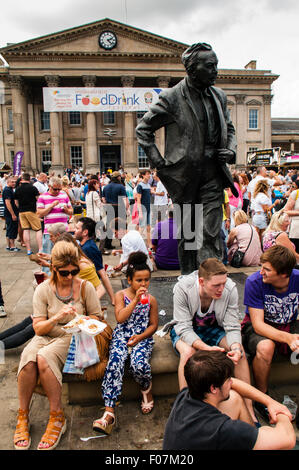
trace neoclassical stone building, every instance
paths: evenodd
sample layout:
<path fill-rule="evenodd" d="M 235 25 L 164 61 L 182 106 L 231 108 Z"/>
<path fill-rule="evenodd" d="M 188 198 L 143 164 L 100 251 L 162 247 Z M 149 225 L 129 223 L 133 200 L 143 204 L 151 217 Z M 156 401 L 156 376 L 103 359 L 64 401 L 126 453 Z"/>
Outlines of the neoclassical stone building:
<path fill-rule="evenodd" d="M 134 172 L 147 166 L 147 160 L 136 139 L 135 130 L 140 114 L 135 112 L 45 112 L 43 106 L 42 87 L 172 87 L 186 75 L 181 60 L 181 55 L 188 45 L 108 19 L 103 20 L 4 47 L 0 51 L 4 60 L 0 70 L 0 77 L 3 94 L 0 106 L 0 160 L 11 165 L 14 154 L 18 151 L 24 151 L 23 167 L 35 171 L 44 171 L 50 169 L 60 173 L 64 167 L 76 166 L 92 172 L 118 168 L 121 163 L 126 170 Z M 232 120 L 235 125 L 238 145 L 237 164 L 244 166 L 246 159 L 246 153 L 253 149 L 271 147 L 271 84 L 279 77 L 268 70 L 257 70 L 255 61 L 251 61 L 242 69 L 220 69 L 216 85 L 226 91 Z M 157 141 L 162 152 L 164 140 L 163 130 L 157 133 Z"/>

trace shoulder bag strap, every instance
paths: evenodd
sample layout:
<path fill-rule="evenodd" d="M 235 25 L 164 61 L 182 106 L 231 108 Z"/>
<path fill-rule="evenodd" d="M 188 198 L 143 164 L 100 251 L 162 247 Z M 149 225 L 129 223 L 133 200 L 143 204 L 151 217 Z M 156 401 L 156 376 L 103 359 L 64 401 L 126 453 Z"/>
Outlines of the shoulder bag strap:
<path fill-rule="evenodd" d="M 247 251 L 251 243 L 253 235 L 253 230 L 252 226 L 250 226 L 251 230 L 251 237 L 248 245 L 244 253 L 244 256 Z"/>

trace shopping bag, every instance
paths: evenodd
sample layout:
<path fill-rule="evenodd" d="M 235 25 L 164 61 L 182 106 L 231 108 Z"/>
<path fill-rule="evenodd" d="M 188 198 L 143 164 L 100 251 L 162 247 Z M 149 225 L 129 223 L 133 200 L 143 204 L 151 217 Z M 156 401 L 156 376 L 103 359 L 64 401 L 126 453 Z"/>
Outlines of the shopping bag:
<path fill-rule="evenodd" d="M 84 369 L 83 368 L 79 368 L 75 366 L 75 362 L 76 342 L 76 335 L 78 334 L 73 334 L 71 340 L 66 360 L 65 365 L 64 363 L 63 373 L 74 374 L 79 374 L 83 375 L 84 371 Z"/>
<path fill-rule="evenodd" d="M 75 365 L 76 367 L 85 369 L 85 368 L 95 364 L 100 361 L 98 353 L 96 341 L 95 341 L 94 337 L 87 334 L 81 331 L 80 333 L 76 335 Z"/>

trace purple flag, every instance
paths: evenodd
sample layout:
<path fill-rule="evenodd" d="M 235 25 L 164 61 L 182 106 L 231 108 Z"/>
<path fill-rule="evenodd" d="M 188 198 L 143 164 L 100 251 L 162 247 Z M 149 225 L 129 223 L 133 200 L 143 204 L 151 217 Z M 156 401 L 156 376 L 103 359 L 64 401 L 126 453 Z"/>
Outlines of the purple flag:
<path fill-rule="evenodd" d="M 21 172 L 21 165 L 24 154 L 24 152 L 20 152 L 22 151 L 16 153 L 14 159 L 13 172 L 14 176 L 20 176 Z"/>

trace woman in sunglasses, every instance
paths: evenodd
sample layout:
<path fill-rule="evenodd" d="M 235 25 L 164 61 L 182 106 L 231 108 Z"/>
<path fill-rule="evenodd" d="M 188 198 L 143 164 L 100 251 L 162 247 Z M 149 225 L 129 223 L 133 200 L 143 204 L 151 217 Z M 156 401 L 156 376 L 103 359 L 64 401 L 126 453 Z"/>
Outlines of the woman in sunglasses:
<path fill-rule="evenodd" d="M 79 253 L 77 247 L 65 241 L 59 241 L 53 246 L 52 253 L 51 277 L 36 288 L 33 299 L 33 327 L 35 331 L 35 336 L 25 348 L 21 356 L 18 373 L 19 412 L 17 426 L 14 438 L 14 445 L 16 450 L 24 450 L 29 449 L 31 441 L 29 430 L 29 406 L 38 378 L 49 400 L 50 410 L 50 416 L 47 428 L 38 446 L 38 450 L 48 450 L 53 449 L 57 446 L 62 435 L 66 429 L 66 422 L 62 408 L 61 400 L 62 380 L 62 371 L 67 355 L 71 338 L 71 334 L 66 333 L 61 327 L 74 318 L 76 314 L 97 315 L 101 312 L 99 301 L 95 289 L 92 284 L 77 277 L 79 273 Z M 85 295 L 82 299 L 81 290 L 83 281 L 85 284 Z"/>

